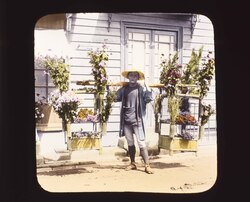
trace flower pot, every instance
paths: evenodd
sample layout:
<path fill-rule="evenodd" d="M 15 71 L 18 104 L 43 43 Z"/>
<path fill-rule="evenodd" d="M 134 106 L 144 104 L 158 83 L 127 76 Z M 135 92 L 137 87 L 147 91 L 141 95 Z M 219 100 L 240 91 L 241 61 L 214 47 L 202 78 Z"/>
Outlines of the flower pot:
<path fill-rule="evenodd" d="M 54 110 L 53 107 L 47 104 L 46 104 L 42 106 L 42 112 L 44 115 L 44 117 L 36 123 L 37 130 L 40 131 L 55 131 L 62 130 L 62 120 Z"/>

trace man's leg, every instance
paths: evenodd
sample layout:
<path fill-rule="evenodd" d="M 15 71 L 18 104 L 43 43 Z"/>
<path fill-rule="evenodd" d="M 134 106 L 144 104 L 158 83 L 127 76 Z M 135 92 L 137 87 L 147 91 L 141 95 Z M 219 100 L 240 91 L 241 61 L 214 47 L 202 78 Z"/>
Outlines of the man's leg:
<path fill-rule="evenodd" d="M 124 125 L 124 129 L 125 137 L 127 141 L 128 145 L 128 151 L 131 163 L 127 168 L 126 166 L 126 170 L 130 170 L 137 169 L 135 162 L 135 158 L 136 150 L 134 143 L 133 132 L 132 126 L 128 125 Z"/>
<path fill-rule="evenodd" d="M 149 162 L 149 158 L 148 151 L 146 146 L 145 139 L 144 140 L 140 140 L 139 136 L 138 127 L 136 126 L 134 126 L 134 131 L 137 139 L 138 145 L 140 149 L 140 154 L 144 162 L 145 166 L 145 172 L 149 174 L 153 174 L 153 172 L 151 168 L 150 167 Z"/>

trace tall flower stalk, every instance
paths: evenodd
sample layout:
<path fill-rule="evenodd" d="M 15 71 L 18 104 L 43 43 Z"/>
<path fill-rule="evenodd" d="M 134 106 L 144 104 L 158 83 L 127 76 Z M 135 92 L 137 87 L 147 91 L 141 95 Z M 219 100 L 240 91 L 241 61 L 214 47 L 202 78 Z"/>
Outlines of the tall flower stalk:
<path fill-rule="evenodd" d="M 178 64 L 178 53 L 176 52 L 171 58 L 171 54 L 170 54 L 168 59 L 164 58 L 164 54 L 162 54 L 162 60 L 160 66 L 162 69 L 160 75 L 160 83 L 163 84 L 164 84 L 164 88 L 166 92 L 167 96 L 167 97 L 171 97 L 175 96 L 176 92 L 176 85 L 181 82 L 180 81 L 181 73 L 180 68 L 181 70 L 181 66 L 182 65 Z"/>
<path fill-rule="evenodd" d="M 95 83 L 97 90 L 97 94 L 104 94 L 105 92 L 108 79 L 107 78 L 107 74 L 106 70 L 107 64 L 108 59 L 107 46 L 104 44 L 101 49 L 97 48 L 97 50 L 91 50 L 88 52 L 88 56 L 90 56 L 90 60 L 89 62 L 92 66 L 92 74 L 94 77 Z"/>
<path fill-rule="evenodd" d="M 106 123 L 107 122 L 112 111 L 112 105 L 114 101 L 114 99 L 115 93 L 112 91 L 108 91 L 108 92 L 105 97 L 104 95 L 107 89 L 108 77 L 106 69 L 107 67 L 107 63 L 109 59 L 109 55 L 107 51 L 107 47 L 104 43 L 101 48 L 97 48 L 96 50 L 91 50 L 88 52 L 88 56 L 90 56 L 90 60 L 89 62 L 92 66 L 92 75 L 94 76 L 96 91 L 96 106 L 99 111 L 98 110 L 99 115 L 99 119 L 102 123 Z"/>

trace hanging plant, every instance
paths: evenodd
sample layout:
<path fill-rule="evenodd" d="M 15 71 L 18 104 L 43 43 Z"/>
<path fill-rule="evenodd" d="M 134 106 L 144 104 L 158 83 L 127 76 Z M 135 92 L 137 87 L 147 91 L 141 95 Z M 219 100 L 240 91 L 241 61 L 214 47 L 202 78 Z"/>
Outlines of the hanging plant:
<path fill-rule="evenodd" d="M 64 92 L 68 91 L 69 85 L 69 73 L 68 66 L 65 62 L 65 59 L 61 57 L 59 58 L 56 56 L 53 57 L 49 56 L 45 56 L 44 61 L 44 63 L 46 70 L 52 79 L 54 84 L 56 88 L 60 90 L 60 92 Z"/>

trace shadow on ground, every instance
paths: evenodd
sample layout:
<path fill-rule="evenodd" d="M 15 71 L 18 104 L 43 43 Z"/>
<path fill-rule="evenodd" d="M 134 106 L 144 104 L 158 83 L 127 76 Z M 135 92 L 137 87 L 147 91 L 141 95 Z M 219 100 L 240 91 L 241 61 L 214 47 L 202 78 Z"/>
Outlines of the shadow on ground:
<path fill-rule="evenodd" d="M 75 174 L 90 173 L 95 173 L 92 171 L 90 171 L 85 168 L 79 167 L 81 168 L 74 168 L 63 167 L 59 168 L 54 168 L 53 170 L 47 171 L 41 171 L 36 174 L 40 175 L 55 176 L 59 176 Z M 187 167 L 179 163 L 169 163 L 157 162 L 153 162 L 150 164 L 152 168 L 157 169 L 178 168 L 176 167 Z M 101 165 L 97 164 L 92 166 L 93 168 L 101 170 L 107 169 L 114 170 L 125 170 L 123 169 L 127 166 L 125 165 Z M 143 164 L 137 166 L 142 167 L 143 167 Z"/>
<path fill-rule="evenodd" d="M 70 169 L 64 169 L 58 170 L 46 171 L 36 173 L 39 175 L 56 176 L 71 175 L 75 174 L 90 173 L 92 172 L 87 170 L 88 169 L 82 168 L 72 168 Z"/>

